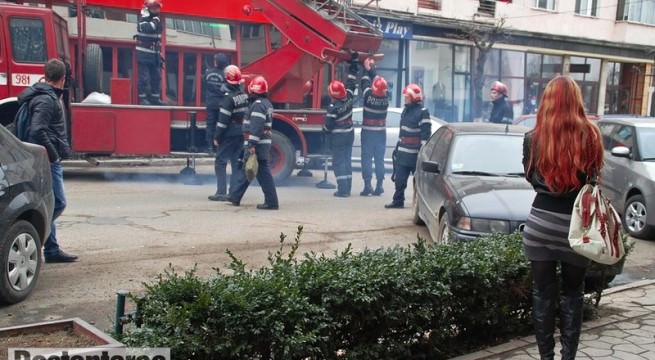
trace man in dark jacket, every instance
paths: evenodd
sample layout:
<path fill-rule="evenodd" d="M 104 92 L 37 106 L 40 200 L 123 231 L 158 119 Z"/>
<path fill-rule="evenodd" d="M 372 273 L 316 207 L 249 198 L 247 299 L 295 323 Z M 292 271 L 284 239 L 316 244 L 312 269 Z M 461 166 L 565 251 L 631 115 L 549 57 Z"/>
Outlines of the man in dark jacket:
<path fill-rule="evenodd" d="M 206 137 L 209 150 L 213 153 L 214 148 L 213 141 L 216 128 L 216 123 L 218 119 L 219 115 L 220 106 L 224 97 L 225 92 L 224 83 L 225 85 L 224 70 L 229 63 L 229 58 L 223 53 L 214 55 L 213 66 L 208 68 L 204 75 L 204 80 L 206 91 L 206 106 L 207 112 L 206 125 Z"/>
<path fill-rule="evenodd" d="M 351 193 L 352 181 L 352 148 L 354 140 L 354 132 L 352 118 L 352 113 L 354 90 L 356 87 L 356 76 L 351 74 L 358 72 L 358 54 L 354 53 L 350 62 L 350 69 L 347 82 L 347 87 L 340 81 L 335 80 L 329 83 L 328 88 L 328 93 L 332 100 L 331 104 L 327 107 L 327 112 L 323 129 L 328 134 L 330 147 L 332 154 L 332 160 L 334 173 L 337 181 L 337 190 L 333 195 L 337 197 L 349 197 Z"/>
<path fill-rule="evenodd" d="M 256 76 L 247 87 L 251 97 L 251 103 L 243 123 L 243 129 L 246 139 L 244 150 L 244 163 L 249 156 L 256 154 L 258 166 L 256 178 L 264 194 L 264 203 L 256 205 L 259 210 L 277 210 L 279 207 L 277 194 L 270 166 L 270 151 L 272 143 L 272 120 L 273 106 L 267 97 L 268 91 L 268 84 L 263 76 Z M 239 173 L 237 185 L 230 188 L 229 201 L 234 205 L 238 206 L 250 183 L 246 177 L 242 169 Z"/>
<path fill-rule="evenodd" d="M 394 174 L 392 179 L 395 183 L 395 190 L 392 202 L 385 205 L 385 208 L 403 208 L 405 199 L 404 192 L 407 186 L 409 175 L 415 172 L 418 153 L 422 145 L 427 142 L 431 134 L 431 122 L 429 113 L 423 104 L 423 94 L 421 88 L 415 84 L 408 84 L 403 91 L 405 106 L 401 115 L 399 138 L 394 155 Z"/>
<path fill-rule="evenodd" d="M 160 53 L 161 47 L 161 35 L 163 28 L 159 15 L 162 4 L 160 0 L 145 0 L 143 9 L 137 21 L 136 48 L 136 53 L 138 68 L 138 93 L 139 103 L 145 105 L 161 105 L 161 68 L 162 62 Z M 148 78 L 150 81 L 149 86 L 150 96 L 148 96 Z"/>
<path fill-rule="evenodd" d="M 513 121 L 513 109 L 511 104 L 506 99 L 508 95 L 508 90 L 505 84 L 499 81 L 495 81 L 490 88 L 490 98 L 493 104 L 489 119 L 489 122 L 511 124 Z"/>
<path fill-rule="evenodd" d="M 43 146 L 46 150 L 50 161 L 53 191 L 55 202 L 50 234 L 45 242 L 43 251 L 46 263 L 75 262 L 78 256 L 68 254 L 61 250 L 56 237 L 55 221 L 63 212 L 66 206 L 66 199 L 64 190 L 63 175 L 61 160 L 69 157 L 71 152 L 67 137 L 65 115 L 61 98 L 65 82 L 66 68 L 65 64 L 57 59 L 50 59 L 45 66 L 45 83 L 38 83 L 24 90 L 18 97 L 18 104 L 27 102 L 30 110 L 30 121 L 28 142 Z"/>
<path fill-rule="evenodd" d="M 240 155 L 243 144 L 243 132 L 242 128 L 243 120 L 248 109 L 248 95 L 242 91 L 240 85 L 242 81 L 241 71 L 236 65 L 229 65 L 224 69 L 225 85 L 226 92 L 220 108 L 219 116 L 213 142 L 217 148 L 215 160 L 215 171 L 217 179 L 217 190 L 215 194 L 208 197 L 210 201 L 229 201 L 227 194 L 227 176 L 226 169 L 228 160 L 232 170 L 232 175 L 230 179 L 230 190 L 235 186 L 238 176 L 235 176 L 241 167 Z"/>
<path fill-rule="evenodd" d="M 365 72 L 361 79 L 361 89 L 363 89 L 363 118 L 361 134 L 361 155 L 362 175 L 364 182 L 364 189 L 360 193 L 361 196 L 375 195 L 378 196 L 384 192 L 383 185 L 385 169 L 384 162 L 384 156 L 386 148 L 386 121 L 389 99 L 387 96 L 387 83 L 385 79 L 376 75 L 375 66 L 374 62 L 372 58 L 366 58 L 363 63 Z M 375 165 L 376 185 L 375 191 L 372 187 L 371 183 L 373 172 L 373 164 Z"/>

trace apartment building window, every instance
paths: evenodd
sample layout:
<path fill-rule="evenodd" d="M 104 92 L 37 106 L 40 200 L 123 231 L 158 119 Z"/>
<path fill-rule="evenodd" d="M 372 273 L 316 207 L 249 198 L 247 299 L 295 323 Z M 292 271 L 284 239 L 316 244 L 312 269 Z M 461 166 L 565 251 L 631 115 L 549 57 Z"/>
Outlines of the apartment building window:
<path fill-rule="evenodd" d="M 554 11 L 555 9 L 555 0 L 533 0 L 533 7 L 541 9 L 550 10 Z"/>
<path fill-rule="evenodd" d="M 483 14 L 494 16 L 495 14 L 496 1 L 492 0 L 480 0 L 479 2 L 478 13 Z"/>
<path fill-rule="evenodd" d="M 418 0 L 418 7 L 421 8 L 435 10 L 441 10 L 441 5 L 442 1 L 440 0 Z"/>
<path fill-rule="evenodd" d="M 575 10 L 576 14 L 587 16 L 596 16 L 597 12 L 598 0 L 576 0 L 576 6 Z"/>
<path fill-rule="evenodd" d="M 655 0 L 619 0 L 617 15 L 617 20 L 632 21 L 655 25 Z"/>

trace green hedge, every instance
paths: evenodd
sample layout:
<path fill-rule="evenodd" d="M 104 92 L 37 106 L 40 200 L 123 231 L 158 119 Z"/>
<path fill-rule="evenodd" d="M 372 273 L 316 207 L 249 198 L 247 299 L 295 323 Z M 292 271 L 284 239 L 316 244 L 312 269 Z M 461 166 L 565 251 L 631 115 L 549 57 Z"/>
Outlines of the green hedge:
<path fill-rule="evenodd" d="M 209 279 L 200 279 L 193 270 L 180 275 L 170 268 L 152 284 L 146 286 L 145 295 L 138 300 L 137 326 L 128 326 L 121 339 L 126 345 L 171 347 L 173 359 L 413 359 L 445 359 L 531 331 L 531 280 L 528 262 L 522 254 L 521 234 L 488 236 L 477 241 L 444 246 L 431 245 L 420 239 L 409 247 L 398 247 L 352 252 L 350 248 L 328 256 L 310 253 L 298 260 L 296 254 L 302 231 L 300 226 L 295 239 L 285 253 L 285 235 L 280 235 L 280 249 L 269 257 L 269 266 L 252 270 L 230 253 L 232 261 L 227 272 L 218 271 Z"/>

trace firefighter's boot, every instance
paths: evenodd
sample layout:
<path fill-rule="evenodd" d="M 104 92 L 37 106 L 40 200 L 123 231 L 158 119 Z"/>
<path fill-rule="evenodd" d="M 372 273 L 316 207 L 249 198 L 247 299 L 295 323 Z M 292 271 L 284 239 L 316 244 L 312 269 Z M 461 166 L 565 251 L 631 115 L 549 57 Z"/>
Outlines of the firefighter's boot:
<path fill-rule="evenodd" d="M 149 99 L 150 104 L 152 105 L 156 105 L 160 106 L 165 104 L 160 100 L 160 94 L 152 94 Z"/>
<path fill-rule="evenodd" d="M 347 179 L 341 179 L 337 180 L 337 190 L 334 194 L 335 197 L 348 197 L 350 196 L 350 192 L 348 190 Z"/>
<path fill-rule="evenodd" d="M 375 190 L 372 193 L 372 195 L 377 196 L 379 196 L 384 193 L 383 184 L 383 180 L 378 180 L 376 186 Z"/>
<path fill-rule="evenodd" d="M 140 105 L 151 105 L 150 100 L 149 102 L 147 94 L 139 94 L 138 96 L 138 100 Z"/>
<path fill-rule="evenodd" d="M 364 189 L 360 192 L 360 196 L 367 196 L 372 194 L 373 192 L 373 188 L 372 188 L 370 180 L 365 180 L 364 183 Z"/>

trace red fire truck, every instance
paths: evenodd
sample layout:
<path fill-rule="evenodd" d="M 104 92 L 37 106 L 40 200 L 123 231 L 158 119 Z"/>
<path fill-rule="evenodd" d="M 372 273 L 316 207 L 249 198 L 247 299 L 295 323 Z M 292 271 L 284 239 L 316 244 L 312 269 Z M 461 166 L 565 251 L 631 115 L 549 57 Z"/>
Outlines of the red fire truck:
<path fill-rule="evenodd" d="M 41 6 L 0 2 L 0 119 L 4 125 L 10 124 L 17 109 L 16 96 L 28 86 L 40 80 L 46 59 L 59 58 L 71 65 L 72 79 L 68 96 L 69 132 L 73 150 L 81 157 L 91 158 L 133 156 L 191 156 L 207 148 L 204 133 L 205 111 L 201 94 L 203 60 L 220 51 L 231 54 L 232 62 L 241 66 L 246 78 L 262 73 L 268 81 L 271 101 L 277 106 L 274 114 L 272 164 L 275 179 L 282 180 L 289 176 L 294 169 L 305 164 L 309 158 L 322 151 L 321 131 L 325 112 L 320 109 L 323 90 L 335 73 L 335 65 L 350 58 L 351 51 L 357 51 L 362 57 L 374 55 L 383 39 L 379 30 L 353 12 L 347 0 L 239 0 L 210 2 L 198 1 L 163 0 L 162 19 L 200 20 L 225 23 L 235 42 L 234 48 L 202 48 L 168 42 L 163 33 L 162 52 L 166 54 L 166 67 L 192 69 L 169 74 L 164 70 L 163 82 L 165 106 L 147 106 L 133 105 L 136 94 L 136 61 L 134 53 L 134 42 L 131 38 L 113 39 L 112 32 L 121 32 L 107 25 L 105 36 L 87 35 L 87 24 L 95 19 L 95 10 L 137 15 L 143 5 L 142 0 L 41 0 Z M 82 101 L 89 92 L 111 90 L 111 104 L 91 104 Z M 303 100 L 303 88 L 309 79 L 313 85 L 310 109 Z M 263 48 L 255 49 L 247 42 L 255 28 Z M 69 19 L 65 18 L 55 11 L 58 7 L 68 9 Z M 133 69 L 126 73 L 123 68 Z"/>

